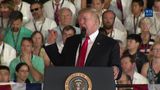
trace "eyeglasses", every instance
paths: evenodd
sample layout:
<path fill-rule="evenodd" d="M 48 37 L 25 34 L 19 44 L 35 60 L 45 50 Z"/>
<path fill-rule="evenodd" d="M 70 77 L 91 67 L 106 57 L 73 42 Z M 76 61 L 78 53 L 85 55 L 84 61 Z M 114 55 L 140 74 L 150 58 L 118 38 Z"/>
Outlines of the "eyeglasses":
<path fill-rule="evenodd" d="M 38 11 L 40 9 L 38 8 L 34 8 L 36 9 L 31 9 L 31 12 Z"/>

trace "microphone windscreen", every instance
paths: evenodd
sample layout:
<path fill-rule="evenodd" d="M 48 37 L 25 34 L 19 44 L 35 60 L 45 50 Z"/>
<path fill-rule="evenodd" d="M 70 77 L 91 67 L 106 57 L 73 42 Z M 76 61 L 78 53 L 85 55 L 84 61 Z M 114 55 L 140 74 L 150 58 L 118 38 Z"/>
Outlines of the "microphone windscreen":
<path fill-rule="evenodd" d="M 81 34 L 82 38 L 84 38 L 86 34 L 86 28 L 82 27 L 81 30 Z"/>

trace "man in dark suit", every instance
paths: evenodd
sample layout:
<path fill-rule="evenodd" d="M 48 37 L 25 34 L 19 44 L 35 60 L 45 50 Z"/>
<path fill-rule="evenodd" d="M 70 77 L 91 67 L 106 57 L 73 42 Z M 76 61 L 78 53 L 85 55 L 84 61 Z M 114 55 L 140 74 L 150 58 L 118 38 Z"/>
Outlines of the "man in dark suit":
<path fill-rule="evenodd" d="M 48 38 L 48 43 L 49 45 L 45 47 L 45 49 L 48 55 L 52 61 L 56 66 L 76 66 L 78 65 L 78 67 L 88 66 L 101 67 L 113 67 L 114 74 L 116 79 L 118 75 L 121 71 L 120 62 L 119 46 L 117 42 L 114 40 L 100 33 L 99 32 L 98 27 L 99 29 L 99 24 L 100 22 L 98 16 L 95 11 L 96 10 L 90 9 L 82 9 L 79 13 L 78 19 L 80 27 L 83 28 L 81 27 L 85 28 L 86 32 L 83 38 L 82 39 L 82 35 L 76 35 L 70 38 L 68 38 L 64 46 L 63 50 L 61 54 L 58 51 L 58 49 L 56 43 L 55 44 L 56 38 L 56 32 L 55 32 L 52 30 L 48 31 L 50 32 L 50 34 Z M 82 52 L 81 50 L 83 47 L 83 43 L 85 43 L 87 35 L 89 38 L 87 45 L 88 45 L 87 48 L 85 59 L 82 65 L 79 65 L 77 64 L 79 63 Z"/>

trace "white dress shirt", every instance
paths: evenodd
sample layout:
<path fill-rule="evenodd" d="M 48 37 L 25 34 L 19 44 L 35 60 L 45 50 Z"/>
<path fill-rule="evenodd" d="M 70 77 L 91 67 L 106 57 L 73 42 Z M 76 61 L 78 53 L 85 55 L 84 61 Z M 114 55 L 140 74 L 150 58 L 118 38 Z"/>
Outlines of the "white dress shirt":
<path fill-rule="evenodd" d="M 123 11 L 123 15 L 124 21 L 126 17 L 130 14 L 131 14 L 131 10 L 130 7 L 131 9 L 131 4 L 132 0 L 121 0 Z M 111 5 L 116 8 L 117 8 L 116 0 L 111 0 Z M 122 13 L 115 13 L 120 15 L 116 15 L 121 19 L 122 19 L 121 15 L 122 17 Z"/>
<path fill-rule="evenodd" d="M 122 41 L 125 46 L 126 44 L 127 39 L 126 41 L 127 38 L 127 32 L 125 30 L 124 32 L 115 28 L 114 28 L 112 32 L 108 34 L 108 37 L 110 37 L 116 40 L 118 40 Z"/>
<path fill-rule="evenodd" d="M 46 40 L 48 36 L 48 30 L 52 29 L 56 27 L 57 27 L 57 25 L 55 21 L 48 18 L 45 18 L 45 19 L 38 21 L 32 20 L 28 23 L 25 25 L 25 27 L 33 31 L 33 32 L 36 31 L 36 27 L 39 32 L 40 30 L 41 28 L 41 33 L 43 34 L 44 38 L 44 40 Z M 34 25 L 35 23 L 35 27 Z"/>
<path fill-rule="evenodd" d="M 44 3 L 43 7 L 44 5 L 44 15 L 49 18 L 54 20 L 54 14 L 56 6 L 52 4 L 55 4 L 55 1 L 54 0 L 50 0 L 48 1 L 45 3 Z M 73 18 L 75 16 L 76 10 L 75 6 L 70 2 L 66 0 L 60 0 L 60 4 L 62 5 L 58 5 L 61 7 L 59 8 L 65 7 L 69 8 L 72 12 L 73 14 Z M 53 9 L 53 7 L 54 7 L 54 8 Z"/>
<path fill-rule="evenodd" d="M 74 0 L 74 4 L 76 8 L 76 16 L 78 13 L 81 9 L 81 0 Z"/>
<path fill-rule="evenodd" d="M 4 18 L 0 17 L 0 27 L 6 28 L 9 23 L 9 21 L 8 23 L 9 18 Z"/>
<path fill-rule="evenodd" d="M 121 31 L 126 32 L 126 29 L 118 17 L 116 17 L 115 20 L 114 24 L 114 28 L 115 28 Z"/>
<path fill-rule="evenodd" d="M 85 60 L 86 63 L 86 60 L 91 49 L 97 36 L 98 36 L 99 30 L 95 31 L 97 32 L 92 33 L 89 37 L 87 50 Z M 75 64 L 75 66 L 78 60 L 79 52 L 79 47 L 77 50 L 76 57 Z M 81 46 L 82 45 L 83 45 L 85 38 L 83 38 Z M 80 48 L 80 45 L 79 46 Z"/>
<path fill-rule="evenodd" d="M 128 32 L 128 34 L 133 34 L 134 32 L 134 15 L 132 14 L 130 14 L 126 19 L 124 23 L 124 25 Z M 135 18 L 135 22 L 136 32 L 135 34 L 137 34 L 141 33 L 139 26 L 139 22 L 141 18 L 142 19 L 144 17 L 144 13 L 142 13 L 139 17 Z"/>
<path fill-rule="evenodd" d="M 134 72 L 132 83 L 133 84 L 149 84 L 148 80 L 146 79 L 148 78 L 146 78 L 137 72 Z"/>
<path fill-rule="evenodd" d="M 63 41 L 59 42 L 56 43 L 58 48 L 59 53 L 61 53 L 63 49 L 64 45 Z"/>
<path fill-rule="evenodd" d="M 153 17 L 151 17 L 152 21 L 152 26 L 150 30 L 150 33 L 154 35 L 158 35 L 156 34 L 160 35 L 160 14 L 158 14 L 158 13 L 154 11 L 153 13 Z M 159 11 L 159 13 L 160 13 L 160 12 Z M 158 17 L 158 15 L 159 15 L 159 16 Z"/>
<path fill-rule="evenodd" d="M 30 11 L 30 4 L 26 2 L 22 1 L 21 2 L 18 6 L 18 10 L 23 14 L 23 23 L 24 25 L 29 22 L 32 18 L 32 15 Z"/>
<path fill-rule="evenodd" d="M 2 56 L 1 59 L 1 65 L 4 65 L 9 66 L 10 62 L 15 58 L 16 58 L 16 50 L 9 45 L 5 43 L 2 43 L 0 46 L 0 52 L 2 55 Z M 3 55 L 2 52 L 2 50 L 4 44 L 4 48 Z"/>

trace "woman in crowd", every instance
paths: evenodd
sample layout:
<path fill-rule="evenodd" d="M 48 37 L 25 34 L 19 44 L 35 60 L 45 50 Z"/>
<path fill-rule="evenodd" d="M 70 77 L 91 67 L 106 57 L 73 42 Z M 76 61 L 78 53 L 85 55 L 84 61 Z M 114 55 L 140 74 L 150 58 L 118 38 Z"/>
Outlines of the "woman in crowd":
<path fill-rule="evenodd" d="M 160 81 L 160 42 L 155 42 L 152 47 L 151 49 L 150 56 L 150 61 L 147 63 L 143 65 L 141 73 L 142 75 L 148 78 L 149 83 L 153 84 L 154 83 L 158 83 L 159 85 Z"/>
<path fill-rule="evenodd" d="M 1 13 L 0 21 L 0 25 L 2 28 L 6 28 L 9 24 L 9 20 L 8 22 L 9 19 L 9 16 L 12 11 L 14 11 L 14 6 L 15 6 L 12 1 L 13 0 L 3 0 L 0 4 L 0 15 Z"/>
<path fill-rule="evenodd" d="M 15 69 L 16 73 L 15 71 L 16 76 L 14 82 L 21 83 L 30 83 L 29 78 L 28 80 L 29 72 L 29 66 L 25 63 L 19 63 L 16 67 Z"/>
<path fill-rule="evenodd" d="M 140 21 L 139 28 L 140 26 L 141 32 L 140 34 L 139 34 L 142 40 L 142 42 L 139 49 L 140 51 L 141 52 L 147 54 L 145 55 L 149 54 L 151 46 L 154 44 L 154 36 L 150 33 L 151 29 L 152 23 L 151 19 L 146 17 L 143 17 Z"/>
<path fill-rule="evenodd" d="M 33 32 L 33 33 L 31 37 L 33 42 L 33 54 L 41 57 L 42 58 L 43 58 L 45 65 L 45 67 L 49 66 L 51 63 L 49 58 L 43 47 L 42 47 L 44 40 L 42 33 L 38 31 L 37 31 Z"/>

